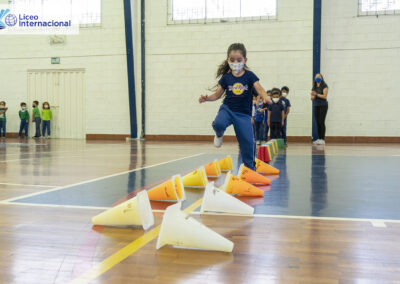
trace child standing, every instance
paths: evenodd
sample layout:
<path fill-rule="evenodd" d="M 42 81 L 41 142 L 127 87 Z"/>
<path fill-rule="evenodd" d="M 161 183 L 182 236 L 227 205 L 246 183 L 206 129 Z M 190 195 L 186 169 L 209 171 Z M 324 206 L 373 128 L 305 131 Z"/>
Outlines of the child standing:
<path fill-rule="evenodd" d="M 38 107 L 39 103 L 38 101 L 33 101 L 33 106 L 32 104 L 33 109 L 32 116 L 32 122 L 35 122 L 35 126 L 36 130 L 34 138 L 38 138 L 41 136 L 40 127 L 41 121 L 40 112 Z"/>
<path fill-rule="evenodd" d="M 262 111 L 263 110 L 265 114 L 264 117 L 264 132 L 263 141 L 268 141 L 268 134 L 269 130 L 268 121 L 268 104 L 265 104 L 264 102 Z M 267 93 L 267 95 L 270 99 L 271 97 L 271 90 L 268 90 Z"/>
<path fill-rule="evenodd" d="M 27 109 L 26 108 L 26 103 L 23 102 L 19 105 L 21 106 L 21 110 L 19 112 L 19 116 L 21 121 L 20 123 L 20 127 L 18 135 L 19 140 L 21 137 L 23 129 L 25 132 L 25 139 L 28 139 L 28 135 L 29 119 L 29 113 Z"/>
<path fill-rule="evenodd" d="M 257 76 L 247 68 L 246 47 L 241 43 L 234 43 L 229 46 L 227 53 L 227 59 L 222 62 L 217 71 L 217 78 L 220 78 L 215 94 L 209 95 L 200 95 L 199 102 L 201 103 L 218 100 L 225 92 L 225 97 L 216 117 L 212 125 L 215 132 L 214 143 L 215 147 L 221 147 L 224 133 L 227 127 L 233 124 L 238 142 L 239 142 L 240 154 L 245 165 L 251 169 L 255 170 L 254 155 L 255 149 L 251 118 L 252 110 L 252 88 L 254 87 L 265 103 L 270 102 L 265 91 L 261 85 Z"/>
<path fill-rule="evenodd" d="M 6 106 L 6 105 L 5 101 L 1 101 L 0 104 L 0 138 L 3 138 L 3 140 L 6 136 L 6 112 L 8 109 Z"/>
<path fill-rule="evenodd" d="M 272 99 L 273 103 L 269 106 L 268 111 L 268 124 L 270 128 L 271 134 L 271 139 L 276 139 L 281 137 L 281 128 L 283 127 L 284 123 L 284 109 L 282 105 L 279 100 L 279 98 L 281 94 L 280 90 L 276 88 L 275 87 L 272 91 Z"/>
<path fill-rule="evenodd" d="M 51 138 L 50 137 L 50 133 L 51 135 L 50 128 L 50 122 L 52 118 L 52 113 L 50 109 L 50 106 L 48 102 L 44 102 L 42 106 L 42 121 L 43 119 L 42 126 L 42 134 L 44 138 Z M 47 130 L 47 137 L 46 136 L 46 128 Z"/>
<path fill-rule="evenodd" d="M 285 146 L 287 146 L 287 134 L 286 136 L 287 130 L 287 118 L 290 112 L 291 105 L 290 102 L 290 100 L 286 98 L 289 94 L 289 88 L 286 86 L 285 86 L 281 88 L 281 96 L 280 101 L 282 104 L 284 108 L 285 117 L 284 118 L 284 126 L 283 126 L 281 131 L 282 137 L 284 140 Z"/>
<path fill-rule="evenodd" d="M 262 99 L 256 98 L 255 102 L 253 105 L 254 115 L 252 119 L 253 120 L 255 140 L 257 145 L 260 145 L 264 135 L 264 124 L 263 126 L 264 120 L 264 113 L 262 109 L 263 105 Z"/>

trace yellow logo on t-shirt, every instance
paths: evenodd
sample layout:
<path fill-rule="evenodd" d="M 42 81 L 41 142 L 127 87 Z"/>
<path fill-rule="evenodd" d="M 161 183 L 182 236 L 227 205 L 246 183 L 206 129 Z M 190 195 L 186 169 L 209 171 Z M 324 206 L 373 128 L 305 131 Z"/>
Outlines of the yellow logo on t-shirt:
<path fill-rule="evenodd" d="M 240 83 L 236 83 L 233 85 L 232 92 L 236 95 L 241 95 L 244 91 L 245 90 L 244 86 Z"/>

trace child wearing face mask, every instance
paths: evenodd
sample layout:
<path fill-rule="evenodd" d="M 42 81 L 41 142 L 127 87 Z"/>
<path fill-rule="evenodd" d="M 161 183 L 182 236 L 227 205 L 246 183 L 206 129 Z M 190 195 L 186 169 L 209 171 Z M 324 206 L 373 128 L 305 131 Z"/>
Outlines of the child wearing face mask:
<path fill-rule="evenodd" d="M 218 100 L 225 92 L 225 97 L 216 117 L 212 125 L 215 132 L 214 145 L 219 148 L 222 144 L 223 136 L 227 127 L 233 125 L 237 139 L 239 143 L 240 155 L 246 167 L 255 170 L 254 158 L 255 154 L 254 139 L 251 116 L 252 116 L 252 97 L 253 99 L 252 88 L 254 87 L 257 93 L 266 103 L 270 102 L 265 91 L 261 85 L 257 76 L 247 68 L 246 47 L 241 43 L 235 43 L 229 46 L 227 53 L 227 59 L 222 62 L 217 71 L 218 84 L 215 93 L 211 95 L 200 95 L 199 102 L 201 103 Z"/>
<path fill-rule="evenodd" d="M 41 136 L 40 127 L 41 122 L 40 111 L 38 107 L 39 103 L 38 101 L 33 101 L 32 108 L 33 106 L 32 117 L 32 122 L 36 122 L 35 123 L 36 132 L 34 138 L 38 138 Z"/>
<path fill-rule="evenodd" d="M 262 109 L 263 110 L 265 115 L 264 116 L 264 126 L 263 141 L 268 141 L 268 134 L 269 130 L 268 121 L 268 108 L 269 104 L 264 103 Z M 271 97 L 271 90 L 268 90 L 267 93 L 267 95 L 270 99 Z"/>
<path fill-rule="evenodd" d="M 252 120 L 254 127 L 254 133 L 257 146 L 258 145 L 260 145 L 264 135 L 264 127 L 263 123 L 264 119 L 263 102 L 261 99 L 257 98 L 253 101 L 253 112 L 254 114 Z"/>
<path fill-rule="evenodd" d="M 25 133 L 25 138 L 28 139 L 28 135 L 29 119 L 29 113 L 26 107 L 26 103 L 23 102 L 19 105 L 21 106 L 21 110 L 19 112 L 19 116 L 21 121 L 20 123 L 20 127 L 18 135 L 19 140 L 21 137 L 23 129 Z"/>
<path fill-rule="evenodd" d="M 284 140 L 285 146 L 287 146 L 287 138 L 286 134 L 287 126 L 287 118 L 290 112 L 290 110 L 291 106 L 290 101 L 287 97 L 289 94 L 289 88 L 286 86 L 285 86 L 281 88 L 281 94 L 280 101 L 282 104 L 284 108 L 285 115 L 284 120 L 284 125 L 281 130 L 281 136 Z"/>
<path fill-rule="evenodd" d="M 1 101 L 0 104 L 0 138 L 5 139 L 6 135 L 6 112 L 8 109 L 6 106 L 6 105 L 5 101 Z"/>
<path fill-rule="evenodd" d="M 273 90 L 272 88 L 272 98 L 273 104 L 269 105 L 268 112 L 268 125 L 270 128 L 271 135 L 271 139 L 274 139 L 281 138 L 281 128 L 283 127 L 284 123 L 284 108 L 282 104 L 280 102 L 280 97 L 281 93 L 279 89 L 278 88 L 274 88 Z"/>
<path fill-rule="evenodd" d="M 50 138 L 50 133 L 51 135 L 50 128 L 50 122 L 52 118 L 52 113 L 50 109 L 50 106 L 48 102 L 44 102 L 42 106 L 42 134 L 44 138 Z M 46 134 L 46 128 L 47 130 L 47 137 Z"/>

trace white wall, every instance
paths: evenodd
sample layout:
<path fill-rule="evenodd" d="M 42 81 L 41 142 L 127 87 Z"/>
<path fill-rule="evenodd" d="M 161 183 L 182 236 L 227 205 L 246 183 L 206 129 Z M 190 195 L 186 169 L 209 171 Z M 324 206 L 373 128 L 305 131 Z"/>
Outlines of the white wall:
<path fill-rule="evenodd" d="M 200 106 L 197 101 L 200 94 L 209 93 L 206 89 L 214 85 L 217 66 L 226 58 L 226 50 L 232 42 L 243 42 L 248 49 L 248 65 L 259 76 L 261 84 L 267 89 L 287 85 L 291 88 L 290 98 L 293 106 L 288 125 L 288 135 L 311 136 L 311 104 L 309 98 L 312 74 L 312 33 L 313 1 L 279 0 L 278 20 L 229 23 L 172 25 L 167 25 L 167 0 L 153 0 L 146 3 L 146 134 L 177 134 L 208 135 L 213 134 L 211 125 L 221 102 L 207 103 Z M 226 134 L 233 134 L 232 128 Z"/>
<path fill-rule="evenodd" d="M 400 117 L 399 113 L 400 97 L 398 93 L 400 73 L 400 16 L 378 16 L 358 17 L 358 0 L 323 0 L 322 53 L 322 71 L 329 86 L 329 109 L 327 119 L 327 136 L 400 136 Z"/>
<path fill-rule="evenodd" d="M 102 0 L 102 27 L 82 28 L 79 35 L 68 36 L 65 46 L 50 46 L 49 41 L 49 36 L 42 35 L 38 36 L 0 36 L 0 44 L 2 51 L 0 55 L 0 100 L 5 100 L 9 109 L 7 116 L 7 132 L 17 132 L 19 128 L 18 110 L 20 102 L 27 101 L 27 69 L 53 69 L 84 68 L 86 72 L 86 134 L 130 134 L 130 129 L 128 93 L 124 20 L 123 1 Z M 49 59 L 53 56 L 61 57 L 61 65 L 51 65 Z M 29 107 L 32 102 L 27 102 Z M 8 2 L 3 0 L 3 4 Z"/>

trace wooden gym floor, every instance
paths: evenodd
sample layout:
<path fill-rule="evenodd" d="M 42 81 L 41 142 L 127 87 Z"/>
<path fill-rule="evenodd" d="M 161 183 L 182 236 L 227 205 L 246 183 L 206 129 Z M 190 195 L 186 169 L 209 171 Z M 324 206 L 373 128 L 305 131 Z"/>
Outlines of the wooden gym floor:
<path fill-rule="evenodd" d="M 202 190 L 187 190 L 188 200 L 184 203 L 187 213 L 235 243 L 233 253 L 226 253 L 173 248 L 168 246 L 156 250 L 155 245 L 165 206 L 164 202 L 152 202 L 155 218 L 155 226 L 146 232 L 139 228 L 111 228 L 91 225 L 91 218 L 104 210 L 133 196 L 141 190 L 150 188 L 175 174 L 184 174 L 199 166 L 228 154 L 236 161 L 239 147 L 233 143 L 226 143 L 220 150 L 206 143 L 124 142 L 65 140 L 30 140 L 26 143 L 10 139 L 0 143 L 0 269 L 0 283 L 253 283 L 400 283 L 400 212 L 398 205 L 400 198 L 398 169 L 400 165 L 400 144 L 331 144 L 324 147 L 305 144 L 291 144 L 271 161 L 282 172 L 266 190 L 263 198 L 241 199 L 256 208 L 253 218 L 212 214 L 200 215 L 198 211 Z"/>

